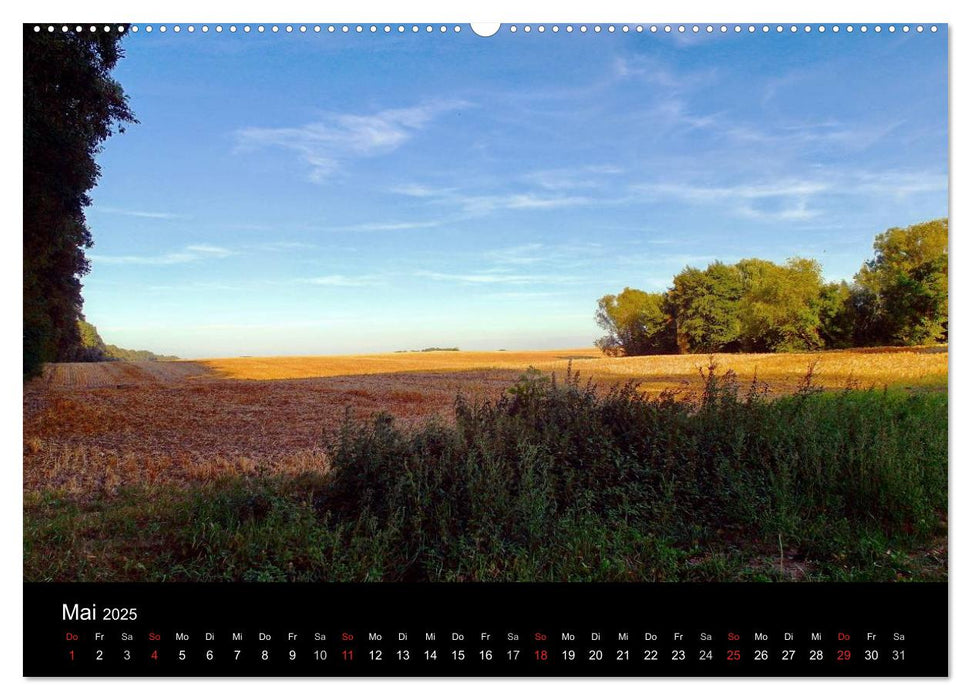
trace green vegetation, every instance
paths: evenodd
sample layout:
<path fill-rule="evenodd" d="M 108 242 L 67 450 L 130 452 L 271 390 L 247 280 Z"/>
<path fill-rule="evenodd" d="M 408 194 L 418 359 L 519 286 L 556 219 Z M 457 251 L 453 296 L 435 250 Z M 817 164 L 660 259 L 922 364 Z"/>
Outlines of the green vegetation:
<path fill-rule="evenodd" d="M 95 326 L 81 319 L 78 323 L 80 336 L 80 349 L 71 357 L 74 361 L 93 362 L 118 360 L 131 361 L 149 361 L 178 360 L 176 356 L 159 355 L 148 350 L 131 350 L 104 343 Z"/>
<path fill-rule="evenodd" d="M 457 400 L 454 425 L 432 422 L 412 432 L 401 431 L 386 414 L 363 424 L 348 421 L 330 449 L 332 469 L 328 474 L 240 477 L 182 490 L 149 486 L 79 502 L 54 492 L 30 494 L 25 505 L 25 577 L 29 580 L 540 581 L 831 580 L 946 580 L 947 428 L 946 392 L 853 391 L 822 393 L 811 387 L 811 371 L 798 394 L 769 402 L 757 382 L 742 391 L 732 374 L 718 376 L 710 366 L 702 396 L 646 398 L 631 385 L 603 393 L 573 375 L 565 385 L 530 371 L 500 400 L 474 404 Z"/>
<path fill-rule="evenodd" d="M 948 221 L 944 219 L 920 224 L 903 229 L 893 228 L 878 236 L 874 244 L 875 257 L 866 263 L 855 278 L 865 304 L 860 313 L 865 316 L 869 334 L 894 344 L 911 345 L 933 342 L 938 339 L 947 340 L 948 306 Z"/>
<path fill-rule="evenodd" d="M 458 352 L 461 350 L 457 347 L 429 347 L 419 350 L 400 350 L 394 351 L 397 353 L 420 352 Z"/>
<path fill-rule="evenodd" d="M 709 352 L 740 349 L 738 340 L 741 330 L 738 312 L 744 291 L 742 276 L 738 266 L 732 266 L 716 261 L 703 271 L 688 266 L 674 278 L 673 285 L 668 296 L 673 312 L 671 319 L 674 327 L 679 350 L 683 352 Z"/>
<path fill-rule="evenodd" d="M 118 32 L 36 32 L 24 25 L 23 120 L 24 217 L 23 248 L 23 377 L 38 375 L 44 362 L 73 359 L 81 351 L 78 329 L 82 303 L 80 278 L 90 269 L 84 251 L 93 244 L 85 219 L 84 208 L 92 203 L 87 193 L 96 185 L 100 172 L 94 157 L 115 128 L 134 121 L 121 86 L 109 76 L 122 54 Z"/>
<path fill-rule="evenodd" d="M 606 355 L 617 355 L 622 353 L 630 355 L 661 354 L 671 350 L 675 342 L 674 332 L 666 313 L 666 297 L 661 294 L 651 294 L 636 289 L 626 288 L 618 295 L 606 295 L 598 301 L 597 321 L 600 326 L 610 330 L 609 334 L 594 342 Z"/>
<path fill-rule="evenodd" d="M 595 343 L 609 355 L 732 352 L 774 352 L 890 345 L 915 345 L 947 341 L 948 295 L 948 219 L 941 219 L 901 229 L 893 228 L 875 238 L 873 259 L 866 261 L 852 283 L 824 283 L 818 261 L 792 257 L 784 266 L 760 259 L 744 259 L 733 265 L 715 261 L 704 270 L 688 266 L 674 278 L 671 287 L 662 294 L 626 288 L 618 295 L 606 295 L 599 300 L 595 320 L 608 333 Z"/>

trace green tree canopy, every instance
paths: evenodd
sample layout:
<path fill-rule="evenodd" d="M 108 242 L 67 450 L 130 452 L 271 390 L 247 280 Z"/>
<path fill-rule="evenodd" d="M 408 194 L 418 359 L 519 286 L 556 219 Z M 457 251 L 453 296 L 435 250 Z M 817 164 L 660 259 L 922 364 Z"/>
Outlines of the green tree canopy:
<path fill-rule="evenodd" d="M 80 338 L 80 348 L 74 359 L 82 361 L 101 361 L 109 359 L 107 347 L 95 326 L 82 319 L 78 323 Z"/>
<path fill-rule="evenodd" d="M 596 343 L 607 353 L 641 354 L 676 351 L 689 353 L 793 351 L 881 344 L 916 344 L 947 340 L 948 298 L 948 220 L 942 219 L 903 228 L 893 228 L 876 237 L 874 244 L 875 257 L 864 264 L 851 286 L 847 281 L 824 283 L 818 261 L 794 256 L 783 265 L 757 258 L 744 259 L 731 266 L 716 260 L 704 270 L 688 266 L 675 276 L 667 294 L 650 294 L 627 287 L 619 296 L 607 295 L 598 301 L 597 321 L 609 334 Z"/>
<path fill-rule="evenodd" d="M 119 32 L 36 32 L 24 27 L 23 121 L 24 215 L 23 252 L 24 376 L 37 374 L 43 362 L 73 358 L 82 346 L 78 327 L 82 303 L 80 279 L 90 268 L 83 250 L 93 244 L 84 216 L 84 208 L 91 203 L 87 193 L 94 187 L 101 172 L 94 158 L 115 127 L 134 120 L 121 87 L 109 74 L 122 54 Z"/>
<path fill-rule="evenodd" d="M 858 305 L 861 305 L 858 292 L 845 281 L 825 283 L 820 291 L 819 304 L 819 336 L 825 348 L 848 348 L 854 345 L 857 329 L 859 324 L 860 316 L 857 312 Z"/>
<path fill-rule="evenodd" d="M 145 350 L 132 350 L 105 343 L 95 326 L 82 319 L 78 323 L 81 346 L 72 359 L 76 361 L 91 362 L 120 360 L 129 361 L 141 361 L 174 360 L 179 359 L 174 356 L 159 355 L 153 352 Z"/>
<path fill-rule="evenodd" d="M 677 346 L 681 352 L 702 352 L 731 351 L 737 349 L 741 330 L 740 303 L 744 290 L 742 275 L 738 267 L 715 261 L 703 271 L 692 267 L 687 267 L 673 279 L 673 285 L 668 294 L 673 310 L 676 326 Z"/>
<path fill-rule="evenodd" d="M 803 258 L 791 258 L 784 267 L 763 259 L 741 260 L 737 265 L 742 277 L 744 290 L 739 304 L 740 340 L 743 349 L 752 352 L 770 352 L 814 349 L 822 345 L 818 329 L 820 323 L 820 300 L 823 284 L 820 264 L 816 261 Z"/>
<path fill-rule="evenodd" d="M 608 355 L 639 355 L 672 352 L 675 347 L 672 322 L 666 311 L 667 302 L 664 294 L 646 292 L 626 287 L 619 295 L 606 295 L 599 300 L 596 321 L 608 333 L 595 344 Z"/>
<path fill-rule="evenodd" d="M 867 336 L 862 339 L 869 344 L 884 343 L 912 345 L 946 339 L 948 314 L 948 218 L 918 224 L 905 228 L 892 228 L 877 236 L 874 243 L 874 258 L 866 262 L 855 277 L 855 281 L 869 297 L 872 305 Z"/>

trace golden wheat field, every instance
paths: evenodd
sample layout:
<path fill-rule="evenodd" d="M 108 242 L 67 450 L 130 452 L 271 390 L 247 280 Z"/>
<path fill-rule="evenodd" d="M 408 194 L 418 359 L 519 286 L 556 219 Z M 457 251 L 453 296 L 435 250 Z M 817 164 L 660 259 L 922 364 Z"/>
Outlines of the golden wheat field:
<path fill-rule="evenodd" d="M 563 372 L 569 365 L 583 376 L 605 381 L 638 381 L 646 392 L 699 384 L 699 368 L 707 368 L 713 361 L 720 371 L 733 370 L 743 382 L 756 377 L 778 392 L 791 391 L 805 375 L 809 366 L 814 364 L 814 381 L 827 388 L 844 388 L 849 383 L 862 385 L 946 384 L 948 355 L 944 347 L 880 348 L 809 353 L 678 355 L 627 357 L 606 357 L 596 348 L 538 351 L 498 352 L 422 352 L 375 355 L 212 359 L 199 362 L 220 376 L 237 379 L 264 380 L 437 371 L 523 370 L 530 367 L 549 372 Z"/>
<path fill-rule="evenodd" d="M 604 385 L 635 380 L 649 394 L 672 388 L 692 392 L 701 388 L 700 370 L 715 362 L 718 374 L 732 369 L 743 384 L 757 377 L 774 396 L 794 391 L 814 364 L 813 382 L 825 388 L 866 387 L 946 388 L 949 356 L 946 348 L 875 349 L 798 354 L 702 356 L 698 355 L 610 358 L 590 348 L 524 352 L 426 352 L 349 356 L 242 358 L 170 362 L 127 362 L 48 365 L 43 376 L 28 383 L 24 390 L 24 487 L 27 492 L 56 488 L 72 494 L 110 493 L 130 483 L 189 484 L 239 472 L 327 470 L 325 444 L 347 415 L 362 419 L 384 410 L 407 426 L 435 416 L 447 421 L 458 393 L 474 399 L 498 397 L 529 367 L 562 376 L 567 367 Z"/>

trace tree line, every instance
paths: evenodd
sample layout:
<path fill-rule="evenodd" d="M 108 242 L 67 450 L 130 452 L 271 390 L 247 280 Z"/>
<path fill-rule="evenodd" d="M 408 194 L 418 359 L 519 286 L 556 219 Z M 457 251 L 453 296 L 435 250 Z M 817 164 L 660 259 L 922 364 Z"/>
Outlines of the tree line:
<path fill-rule="evenodd" d="M 109 74 L 122 55 L 119 32 L 34 32 L 32 26 L 24 26 L 23 115 L 23 217 L 23 371 L 25 378 L 38 374 L 44 362 L 73 360 L 84 354 L 79 326 L 82 315 L 81 278 L 90 268 L 84 251 L 92 245 L 92 239 L 83 211 L 91 203 L 88 193 L 96 184 L 101 171 L 94 158 L 109 135 L 134 119 L 121 86 Z"/>
<path fill-rule="evenodd" d="M 629 355 L 728 352 L 777 352 L 888 345 L 917 345 L 947 341 L 948 303 L 948 219 L 944 218 L 903 228 L 892 228 L 875 237 L 873 258 L 865 262 L 851 282 L 824 282 L 819 261 L 798 257 L 789 258 L 784 265 L 756 258 L 743 259 L 733 265 L 715 260 L 703 270 L 689 266 L 676 275 L 667 291 L 656 294 L 628 287 L 621 292 L 600 297 L 595 319 L 607 333 L 595 343 L 607 355 Z"/>
<path fill-rule="evenodd" d="M 132 350 L 105 343 L 94 325 L 82 320 L 78 323 L 81 345 L 73 359 L 80 362 L 125 361 L 152 361 L 175 360 L 180 359 L 176 356 L 162 355 L 146 350 Z"/>

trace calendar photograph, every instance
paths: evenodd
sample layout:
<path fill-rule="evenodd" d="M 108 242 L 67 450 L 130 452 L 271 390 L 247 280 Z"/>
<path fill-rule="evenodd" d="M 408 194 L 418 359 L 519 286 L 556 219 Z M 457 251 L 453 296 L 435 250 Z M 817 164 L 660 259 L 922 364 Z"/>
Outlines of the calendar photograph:
<path fill-rule="evenodd" d="M 372 24 L 121 23 L 23 26 L 23 578 L 25 583 L 368 584 L 780 584 L 941 584 L 948 580 L 948 25 Z"/>

